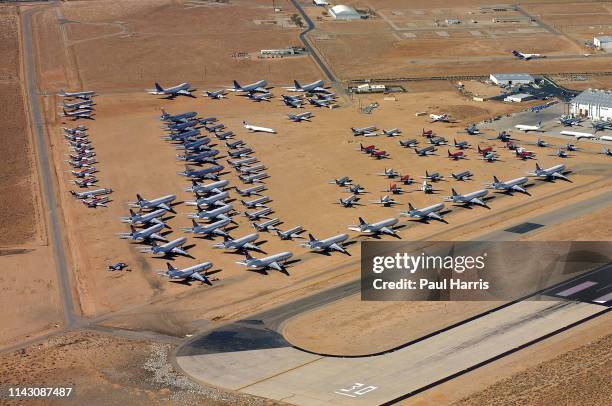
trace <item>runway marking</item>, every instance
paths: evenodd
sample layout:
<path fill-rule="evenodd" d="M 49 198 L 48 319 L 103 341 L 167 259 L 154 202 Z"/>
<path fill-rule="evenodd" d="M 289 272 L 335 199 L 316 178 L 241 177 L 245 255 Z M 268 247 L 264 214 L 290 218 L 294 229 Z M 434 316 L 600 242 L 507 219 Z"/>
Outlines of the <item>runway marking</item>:
<path fill-rule="evenodd" d="M 597 284 L 597 282 L 589 281 L 587 281 L 565 290 L 556 294 L 558 296 L 566 297 L 581 291 Z"/>

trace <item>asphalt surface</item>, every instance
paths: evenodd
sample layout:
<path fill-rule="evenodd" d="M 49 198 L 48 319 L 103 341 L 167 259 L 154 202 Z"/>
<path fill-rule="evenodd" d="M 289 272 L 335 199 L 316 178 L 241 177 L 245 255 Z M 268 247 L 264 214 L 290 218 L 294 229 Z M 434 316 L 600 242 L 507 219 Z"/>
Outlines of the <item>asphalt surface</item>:
<path fill-rule="evenodd" d="M 58 287 L 64 315 L 65 328 L 69 328 L 76 324 L 78 319 L 75 313 L 73 296 L 70 281 L 70 273 L 66 262 L 65 241 L 58 211 L 60 205 L 56 198 L 55 182 L 52 177 L 52 164 L 48 155 L 49 148 L 45 136 L 44 117 L 38 99 L 37 92 L 38 88 L 37 81 L 37 74 L 34 62 L 34 53 L 32 48 L 31 31 L 31 16 L 39 10 L 33 9 L 22 12 L 22 45 L 24 53 L 24 60 L 26 87 L 28 98 L 31 125 L 33 129 L 38 166 L 42 189 L 43 205 L 47 212 L 47 222 L 57 275 Z"/>

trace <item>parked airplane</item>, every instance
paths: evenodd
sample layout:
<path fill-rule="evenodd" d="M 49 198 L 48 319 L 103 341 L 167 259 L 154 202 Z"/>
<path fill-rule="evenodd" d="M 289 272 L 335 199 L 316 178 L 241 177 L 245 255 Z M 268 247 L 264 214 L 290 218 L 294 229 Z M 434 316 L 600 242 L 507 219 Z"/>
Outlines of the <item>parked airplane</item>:
<path fill-rule="evenodd" d="M 94 104 L 92 99 L 85 99 L 87 100 L 83 100 L 72 103 L 68 103 L 64 102 L 62 106 L 64 109 L 71 110 L 86 109 L 93 110 L 93 108 Z"/>
<path fill-rule="evenodd" d="M 274 227 L 282 222 L 277 218 L 274 218 L 272 219 L 262 223 L 256 224 L 258 223 L 251 223 L 254 228 L 258 231 L 269 231 L 277 229 Z"/>
<path fill-rule="evenodd" d="M 143 241 L 156 240 L 164 242 L 167 242 L 168 240 L 158 233 L 164 228 L 164 224 L 155 224 L 147 228 L 140 230 L 136 230 L 133 225 L 130 225 L 131 233 L 116 233 L 117 236 L 122 239 L 128 239 L 134 241 Z"/>
<path fill-rule="evenodd" d="M 399 136 L 402 132 L 401 130 L 397 128 L 392 128 L 394 129 L 384 130 L 383 128 L 383 134 L 389 137 Z"/>
<path fill-rule="evenodd" d="M 372 203 L 379 204 L 384 207 L 390 207 L 396 204 L 400 204 L 388 195 L 384 195 L 386 196 L 382 196 L 379 200 L 371 200 L 370 202 Z"/>
<path fill-rule="evenodd" d="M 303 243 L 302 246 L 308 248 L 312 250 L 321 252 L 338 251 L 347 255 L 350 255 L 342 245 L 343 242 L 347 240 L 349 236 L 346 234 L 341 234 L 330 237 L 322 240 L 318 240 L 310 233 L 308 242 Z"/>
<path fill-rule="evenodd" d="M 228 164 L 235 168 L 238 167 L 245 165 L 249 165 L 249 164 L 257 162 L 257 158 L 253 157 L 247 157 L 249 158 L 245 158 L 237 160 L 228 160 Z"/>
<path fill-rule="evenodd" d="M 463 171 L 458 173 L 451 173 L 451 176 L 456 180 L 461 181 L 470 180 L 468 179 L 474 175 L 468 170 L 467 171 Z"/>
<path fill-rule="evenodd" d="M 247 144 L 242 140 L 237 140 L 230 142 L 231 141 L 226 141 L 225 144 L 229 149 L 236 149 L 240 147 L 244 146 Z"/>
<path fill-rule="evenodd" d="M 607 147 L 603 147 L 603 151 L 600 153 L 608 156 L 612 156 L 612 151 L 611 149 Z"/>
<path fill-rule="evenodd" d="M 296 114 L 287 114 L 288 118 L 292 121 L 296 122 L 305 121 L 311 121 L 312 113 L 308 112 L 302 112 L 304 113 Z"/>
<path fill-rule="evenodd" d="M 612 128 L 612 123 L 607 122 L 603 121 L 599 121 L 601 122 L 594 122 L 592 123 L 592 127 L 595 133 L 599 131 L 606 130 L 606 129 L 611 130 Z"/>
<path fill-rule="evenodd" d="M 443 176 L 438 172 L 429 173 L 426 169 L 425 176 L 421 176 L 422 179 L 431 180 L 429 181 L 436 182 L 444 179 L 444 176 Z"/>
<path fill-rule="evenodd" d="M 464 159 L 468 159 L 467 158 L 462 150 L 454 152 L 451 153 L 449 149 L 448 151 L 448 157 L 454 160 Z"/>
<path fill-rule="evenodd" d="M 470 148 L 470 144 L 466 141 L 459 141 L 458 143 L 456 139 L 453 139 L 454 143 L 454 147 L 462 150 L 468 148 Z"/>
<path fill-rule="evenodd" d="M 432 129 L 426 130 L 423 127 L 422 132 L 422 137 L 431 138 L 434 134 Z"/>
<path fill-rule="evenodd" d="M 239 175 L 240 180 L 244 183 L 247 184 L 251 184 L 258 181 L 262 181 L 264 179 L 269 177 L 269 175 L 265 172 L 260 172 L 255 174 L 247 175 Z"/>
<path fill-rule="evenodd" d="M 358 195 L 352 194 L 351 195 L 345 198 L 339 198 L 337 203 L 341 205 L 346 208 L 353 207 L 359 199 Z"/>
<path fill-rule="evenodd" d="M 189 178 L 194 179 L 211 179 L 218 180 L 218 173 L 222 171 L 225 168 L 221 165 L 213 165 L 208 167 L 200 169 L 195 170 L 191 168 L 186 167 L 185 171 L 177 173 L 182 176 Z"/>
<path fill-rule="evenodd" d="M 343 177 L 335 179 L 329 182 L 331 184 L 335 184 L 342 187 L 345 186 L 350 185 L 352 181 L 348 176 L 343 176 Z"/>
<path fill-rule="evenodd" d="M 258 195 L 261 193 L 258 193 L 266 189 L 266 186 L 262 184 L 258 184 L 258 185 L 243 189 L 239 189 L 238 187 L 235 187 L 235 189 L 241 196 L 245 196 Z"/>
<path fill-rule="evenodd" d="M 206 163 L 211 164 L 216 164 L 216 156 L 219 152 L 218 150 L 206 150 L 201 152 L 192 154 L 182 155 L 178 155 L 176 156 L 178 160 L 189 162 L 190 164 L 197 165 L 201 165 Z"/>
<path fill-rule="evenodd" d="M 361 217 L 359 217 L 359 225 L 349 226 L 348 229 L 350 230 L 373 235 L 386 234 L 391 235 L 399 237 L 393 228 L 398 222 L 398 218 L 389 218 L 375 223 L 369 224 Z"/>
<path fill-rule="evenodd" d="M 468 205 L 475 204 L 480 205 L 484 207 L 488 207 L 484 201 L 481 198 L 487 195 L 488 191 L 484 189 L 463 195 L 459 193 L 453 188 L 451 188 L 452 194 L 453 195 L 444 197 L 444 200 L 459 204 Z"/>
<path fill-rule="evenodd" d="M 424 156 L 433 155 L 436 150 L 435 146 L 434 145 L 430 145 L 428 146 L 420 149 L 416 148 L 414 149 L 417 155 L 422 156 Z"/>
<path fill-rule="evenodd" d="M 545 132 L 542 129 L 541 121 L 536 125 L 530 125 L 518 124 L 514 126 L 517 129 L 526 133 L 531 131 L 538 132 Z"/>
<path fill-rule="evenodd" d="M 254 174 L 262 171 L 266 169 L 266 166 L 263 164 L 256 164 L 258 165 L 246 166 L 236 168 L 239 173 L 243 174 Z"/>
<path fill-rule="evenodd" d="M 269 92 L 259 94 L 254 92 L 250 92 L 245 95 L 250 99 L 256 102 L 260 102 L 263 101 L 270 102 L 272 97 L 273 97 L 273 94 Z"/>
<path fill-rule="evenodd" d="M 78 171 L 72 170 L 70 171 L 72 175 L 78 178 L 83 178 L 88 176 L 96 172 L 96 168 L 93 166 L 89 166 L 89 167 L 82 169 Z"/>
<path fill-rule="evenodd" d="M 304 105 L 304 100 L 300 99 L 302 98 L 298 96 L 293 96 L 281 95 L 281 99 L 288 107 L 295 108 L 302 108 L 303 103 Z"/>
<path fill-rule="evenodd" d="M 187 241 L 187 237 L 180 237 L 176 239 L 161 245 L 159 245 L 153 240 L 150 247 L 142 248 L 141 251 L 143 253 L 150 253 L 156 255 L 161 255 L 166 256 L 177 255 L 190 256 L 181 246 Z"/>
<path fill-rule="evenodd" d="M 444 204 L 440 203 L 425 207 L 421 209 L 415 209 L 413 205 L 409 201 L 408 206 L 408 210 L 400 212 L 400 215 L 413 218 L 416 218 L 424 222 L 426 222 L 431 219 L 446 222 L 438 212 L 439 212 L 444 208 Z"/>
<path fill-rule="evenodd" d="M 493 162 L 499 160 L 499 158 L 495 153 L 491 152 L 486 152 L 482 154 L 481 159 L 487 162 Z"/>
<path fill-rule="evenodd" d="M 233 158 L 245 157 L 246 156 L 253 153 L 254 151 L 252 148 L 248 147 L 228 151 L 228 155 Z"/>
<path fill-rule="evenodd" d="M 186 233 L 190 233 L 198 235 L 202 235 L 207 237 L 220 236 L 224 236 L 224 237 L 228 235 L 224 228 L 232 222 L 229 218 L 223 218 L 219 220 L 205 225 L 201 225 L 197 223 L 195 219 L 192 219 L 192 227 L 184 227 L 180 229 Z"/>
<path fill-rule="evenodd" d="M 83 191 L 84 192 L 77 192 L 70 190 L 71 194 L 78 199 L 85 199 L 108 194 L 112 193 L 112 189 L 108 188 L 99 188 L 99 189 Z"/>
<path fill-rule="evenodd" d="M 540 58 L 544 57 L 540 54 L 534 53 L 524 53 L 514 50 L 512 50 L 512 55 L 518 58 L 518 59 L 527 60 Z"/>
<path fill-rule="evenodd" d="M 556 179 L 561 179 L 572 182 L 571 180 L 564 175 L 565 169 L 565 165 L 563 164 L 556 165 L 546 169 L 541 168 L 537 162 L 536 164 L 536 168 L 534 172 L 529 172 L 528 175 L 536 177 L 543 178 L 543 180 L 552 181 Z"/>
<path fill-rule="evenodd" d="M 286 273 L 286 271 L 284 263 L 290 259 L 294 255 L 290 252 L 284 252 L 259 259 L 252 257 L 248 252 L 245 253 L 246 259 L 235 263 L 246 266 L 248 270 L 264 271 L 269 268 L 282 272 Z"/>
<path fill-rule="evenodd" d="M 233 83 L 233 87 L 226 90 L 234 92 L 256 92 L 267 93 L 268 91 L 266 88 L 267 84 L 267 80 L 261 80 L 254 83 L 248 85 L 242 86 L 236 81 L 234 79 Z"/>
<path fill-rule="evenodd" d="M 176 195 L 172 194 L 149 200 L 142 198 L 141 194 L 136 194 L 137 198 L 137 201 L 128 203 L 129 207 L 134 207 L 142 209 L 154 209 L 161 208 L 168 211 L 174 212 L 170 204 L 176 199 Z"/>
<path fill-rule="evenodd" d="M 164 209 L 159 209 L 151 212 L 145 213 L 136 213 L 130 208 L 130 216 L 120 218 L 121 222 L 130 224 L 135 225 L 141 225 L 143 226 L 151 223 L 165 225 L 163 221 L 163 216 L 167 214 L 167 211 Z"/>
<path fill-rule="evenodd" d="M 331 109 L 334 107 L 335 101 L 334 99 L 320 99 L 308 98 L 308 102 L 312 105 L 318 107 L 326 107 Z"/>
<path fill-rule="evenodd" d="M 410 185 L 410 184 L 414 183 L 415 180 L 411 176 L 407 174 L 400 177 L 399 181 L 406 185 Z"/>
<path fill-rule="evenodd" d="M 70 181 L 79 187 L 84 188 L 89 187 L 95 185 L 98 181 L 98 179 L 94 176 L 89 176 L 91 177 L 78 178 L 74 180 Z"/>
<path fill-rule="evenodd" d="M 326 89 L 324 87 L 324 80 L 318 80 L 314 82 L 304 85 L 300 85 L 298 81 L 294 79 L 294 86 L 285 88 L 289 91 L 294 92 L 317 93 L 331 93 Z"/>
<path fill-rule="evenodd" d="M 171 280 L 182 280 L 184 283 L 189 284 L 190 280 L 196 280 L 207 284 L 212 286 L 212 284 L 206 273 L 206 271 L 212 267 L 212 262 L 205 262 L 186 268 L 182 269 L 178 269 L 174 267 L 169 263 L 167 263 L 167 271 L 158 273 L 167 277 Z M 200 272 L 204 272 L 203 274 Z"/>
<path fill-rule="evenodd" d="M 225 199 L 229 198 L 229 192 L 225 191 L 206 197 L 200 197 L 193 201 L 186 201 L 185 204 L 191 206 L 197 206 L 198 208 L 203 207 L 218 206 L 222 206 L 226 204 Z"/>
<path fill-rule="evenodd" d="M 375 145 L 374 144 L 365 146 L 361 143 L 360 142 L 360 147 L 359 151 L 366 154 L 370 154 L 375 151 L 377 150 Z"/>
<path fill-rule="evenodd" d="M 75 135 L 79 135 L 86 136 L 85 132 L 87 131 L 88 127 L 84 125 L 79 125 L 79 126 L 72 128 L 61 127 L 65 134 Z"/>
<path fill-rule="evenodd" d="M 529 159 L 535 159 L 535 153 L 531 151 L 529 151 L 522 147 L 517 147 L 515 150 L 515 154 L 517 158 L 524 160 Z"/>
<path fill-rule="evenodd" d="M 580 126 L 581 121 L 582 123 L 582 118 L 578 117 L 566 116 L 561 116 L 558 120 L 560 124 L 561 124 L 566 127 L 571 127 L 575 125 Z"/>
<path fill-rule="evenodd" d="M 538 138 L 535 144 L 536 146 L 541 147 L 549 147 L 552 146 L 545 141 L 539 138 Z"/>
<path fill-rule="evenodd" d="M 528 191 L 521 185 L 523 185 L 528 182 L 528 177 L 523 177 L 517 178 L 504 182 L 500 181 L 496 176 L 493 176 L 493 182 L 490 184 L 486 184 L 485 188 L 504 192 L 505 193 L 512 194 L 512 192 L 518 192 L 529 195 Z"/>
<path fill-rule="evenodd" d="M 241 200 L 239 201 L 246 207 L 252 209 L 252 208 L 261 207 L 265 207 L 266 203 L 270 202 L 271 199 L 267 196 L 262 196 L 249 201 Z"/>
<path fill-rule="evenodd" d="M 549 154 L 549 156 L 554 156 L 562 158 L 568 158 L 569 156 L 567 152 L 567 151 L 562 148 L 557 148 L 556 152 L 553 154 Z"/>
<path fill-rule="evenodd" d="M 432 185 L 430 184 L 425 180 L 417 191 L 419 190 L 425 193 L 426 194 L 430 194 L 434 193 L 434 190 Z"/>
<path fill-rule="evenodd" d="M 66 109 L 63 109 L 63 117 L 67 117 L 72 118 L 76 120 L 80 118 L 93 119 L 93 115 L 95 115 L 95 114 L 92 110 L 84 109 L 77 110 L 73 111 L 66 111 Z"/>
<path fill-rule="evenodd" d="M 213 248 L 228 249 L 232 249 L 237 251 L 254 250 L 259 250 L 258 246 L 254 243 L 259 237 L 257 233 L 252 233 L 237 239 L 233 239 L 226 235 L 223 242 L 217 243 L 212 246 Z"/>
<path fill-rule="evenodd" d="M 355 136 L 371 136 L 376 135 L 375 131 L 377 131 L 377 130 L 376 126 L 367 126 L 369 127 L 357 128 L 351 127 L 352 134 Z"/>
<path fill-rule="evenodd" d="M 256 221 L 263 218 L 264 219 L 269 219 L 268 214 L 273 213 L 272 209 L 268 207 L 264 207 L 262 208 L 252 212 L 245 211 L 244 214 L 250 221 Z"/>
<path fill-rule="evenodd" d="M 576 140 L 585 139 L 593 139 L 597 138 L 594 134 L 582 132 L 568 131 L 561 131 L 560 134 L 562 135 L 571 136 L 576 138 Z"/>
<path fill-rule="evenodd" d="M 281 231 L 280 229 L 275 229 L 276 233 L 282 241 L 283 240 L 290 240 L 294 238 L 301 238 L 299 235 L 304 231 L 302 227 L 298 225 L 285 231 Z"/>
<path fill-rule="evenodd" d="M 567 149 L 565 150 L 572 151 L 578 151 L 578 149 L 574 144 L 568 143 L 567 143 L 565 147 Z"/>
<path fill-rule="evenodd" d="M 434 136 L 434 137 L 429 138 L 428 143 L 433 145 L 438 146 L 447 144 L 447 140 L 443 137 L 438 136 Z"/>
<path fill-rule="evenodd" d="M 168 96 L 168 98 L 174 98 L 180 95 L 184 96 L 195 97 L 191 94 L 194 90 L 189 83 L 185 82 L 172 87 L 164 88 L 158 83 L 156 81 L 155 85 L 155 89 L 148 89 L 147 92 L 153 95 L 159 95 Z"/>
<path fill-rule="evenodd" d="M 276 131 L 274 129 L 270 128 L 263 127 L 251 125 L 249 124 L 245 121 L 243 121 L 243 125 L 245 129 L 249 130 L 251 132 L 259 132 L 274 133 L 275 135 Z"/>
<path fill-rule="evenodd" d="M 477 150 L 479 154 L 484 155 L 484 154 L 494 152 L 493 147 L 489 146 L 482 147 L 482 149 L 480 145 L 478 145 Z"/>
<path fill-rule="evenodd" d="M 231 138 L 235 135 L 233 131 L 226 131 L 228 132 L 218 133 L 213 134 L 220 140 L 226 140 Z"/>
<path fill-rule="evenodd" d="M 168 113 L 162 108 L 161 109 L 161 113 L 160 118 L 162 121 L 169 122 L 180 122 L 191 119 L 197 115 L 197 113 L 192 111 L 193 112 L 188 112 L 172 115 Z"/>
<path fill-rule="evenodd" d="M 188 214 L 187 217 L 193 219 L 205 219 L 209 220 L 224 219 L 229 218 L 228 213 L 234 210 L 231 204 L 227 204 L 211 210 L 199 211 L 196 213 Z"/>
<path fill-rule="evenodd" d="M 431 123 L 438 122 L 449 122 L 450 119 L 448 115 L 446 114 L 439 114 L 441 115 L 434 114 L 430 114 Z"/>
<path fill-rule="evenodd" d="M 346 192 L 349 192 L 357 195 L 365 193 L 365 188 L 358 184 L 354 185 L 350 185 L 346 190 Z"/>
<path fill-rule="evenodd" d="M 469 134 L 470 135 L 476 135 L 480 134 L 480 130 L 477 128 L 475 124 L 472 124 L 465 128 L 465 132 Z"/>
<path fill-rule="evenodd" d="M 416 147 L 417 144 L 418 146 L 418 141 L 415 139 L 412 139 L 408 140 L 399 140 L 400 147 L 401 146 L 405 148 L 411 148 Z"/>
<path fill-rule="evenodd" d="M 108 196 L 98 197 L 100 196 L 96 196 L 94 197 L 80 200 L 86 207 L 91 208 L 103 207 L 107 207 L 107 203 L 111 201 L 109 197 Z"/>
<path fill-rule="evenodd" d="M 223 191 L 225 187 L 229 184 L 229 180 L 221 180 L 207 184 L 198 184 L 196 180 L 192 180 L 192 186 L 184 190 L 190 192 L 201 194 L 209 193 L 211 192 L 215 193 L 219 193 Z"/>
<path fill-rule="evenodd" d="M 386 177 L 387 178 L 391 179 L 396 177 L 399 176 L 399 172 L 394 170 L 395 169 L 389 168 L 390 169 L 385 168 L 383 173 L 377 173 L 377 175 Z"/>
<path fill-rule="evenodd" d="M 62 97 L 69 98 L 90 99 L 94 96 L 96 95 L 95 91 L 89 91 L 71 92 L 67 92 L 62 89 L 61 88 L 58 94 L 58 95 Z"/>
<path fill-rule="evenodd" d="M 225 89 L 220 89 L 222 90 L 212 91 L 206 91 L 202 94 L 212 99 L 220 99 L 225 98 L 226 93 Z"/>
<path fill-rule="evenodd" d="M 391 193 L 395 195 L 398 195 L 403 193 L 405 191 L 395 183 L 390 183 L 388 187 L 382 191 L 384 192 Z"/>

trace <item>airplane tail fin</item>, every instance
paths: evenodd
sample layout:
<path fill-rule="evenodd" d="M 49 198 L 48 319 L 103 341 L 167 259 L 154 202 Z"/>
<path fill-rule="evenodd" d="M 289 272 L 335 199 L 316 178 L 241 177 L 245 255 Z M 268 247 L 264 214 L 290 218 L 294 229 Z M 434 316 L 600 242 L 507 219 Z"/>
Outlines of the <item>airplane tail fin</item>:
<path fill-rule="evenodd" d="M 130 223 L 130 228 L 132 233 L 135 233 L 136 232 L 135 227 L 131 224 Z"/>
<path fill-rule="evenodd" d="M 540 120 L 538 123 L 538 127 L 541 127 L 542 122 Z"/>
<path fill-rule="evenodd" d="M 408 206 L 409 210 L 413 210 L 415 209 L 413 205 L 409 202 L 408 201 Z"/>
<path fill-rule="evenodd" d="M 160 85 L 160 84 L 156 82 L 155 85 L 156 90 L 159 92 L 163 92 L 164 90 Z"/>
<path fill-rule="evenodd" d="M 359 217 L 359 224 L 361 225 L 365 225 L 367 224 L 363 218 L 361 217 Z"/>
<path fill-rule="evenodd" d="M 541 170 L 541 168 L 537 162 L 536 161 L 535 167 L 536 165 L 536 170 Z"/>
<path fill-rule="evenodd" d="M 294 86 L 296 90 L 301 89 L 301 86 L 297 80 L 294 80 Z"/>
<path fill-rule="evenodd" d="M 59 91 L 59 95 L 62 96 L 66 94 L 64 90 L 65 89 L 60 89 Z"/>
<path fill-rule="evenodd" d="M 313 235 L 309 233 L 308 235 L 310 243 L 311 242 L 316 241 L 316 239 Z"/>
<path fill-rule="evenodd" d="M 223 238 L 224 242 L 226 242 L 230 240 L 229 236 L 226 234 L 222 236 L 224 237 Z"/>
<path fill-rule="evenodd" d="M 455 189 L 453 188 L 451 188 L 452 195 L 455 196 L 459 195 Z"/>
<path fill-rule="evenodd" d="M 192 224 L 194 228 L 199 226 L 195 219 L 192 219 Z"/>
<path fill-rule="evenodd" d="M 494 174 L 493 179 L 495 183 L 499 183 L 499 180 L 498 179 Z"/>
<path fill-rule="evenodd" d="M 249 253 L 246 249 L 244 253 L 247 260 L 250 260 L 254 259 Z"/>
<path fill-rule="evenodd" d="M 130 208 L 129 210 L 130 214 L 132 217 L 135 216 L 135 212 Z"/>
<path fill-rule="evenodd" d="M 167 270 L 170 271 L 174 271 L 177 269 L 175 268 L 168 262 L 166 263 L 167 267 Z"/>
<path fill-rule="evenodd" d="M 451 155 L 450 150 L 446 150 L 448 151 L 448 155 L 450 158 Z"/>
<path fill-rule="evenodd" d="M 234 89 L 236 89 L 237 90 L 242 88 L 236 80 L 233 80 Z"/>
<path fill-rule="evenodd" d="M 140 202 L 144 200 L 140 194 L 138 193 L 136 195 L 137 197 L 137 201 Z"/>

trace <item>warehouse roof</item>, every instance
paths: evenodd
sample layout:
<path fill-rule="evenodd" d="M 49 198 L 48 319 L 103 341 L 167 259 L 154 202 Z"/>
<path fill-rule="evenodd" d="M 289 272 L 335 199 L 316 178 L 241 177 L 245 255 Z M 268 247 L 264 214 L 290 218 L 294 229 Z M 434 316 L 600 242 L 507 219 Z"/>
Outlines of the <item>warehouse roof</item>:
<path fill-rule="evenodd" d="M 360 14 L 353 8 L 345 5 L 337 5 L 335 6 L 334 6 L 329 9 L 332 14 L 333 15 L 337 17 L 360 18 L 361 18 Z"/>
<path fill-rule="evenodd" d="M 525 80 L 534 81 L 534 79 L 531 75 L 523 73 L 500 73 L 496 74 L 491 74 L 491 77 L 494 77 L 496 80 L 501 81 L 510 81 Z"/>
<path fill-rule="evenodd" d="M 571 103 L 582 104 L 600 105 L 612 107 L 612 91 L 601 90 L 595 89 L 587 89 L 571 100 Z"/>
<path fill-rule="evenodd" d="M 594 37 L 601 42 L 612 42 L 612 36 L 596 36 L 598 37 Z"/>

